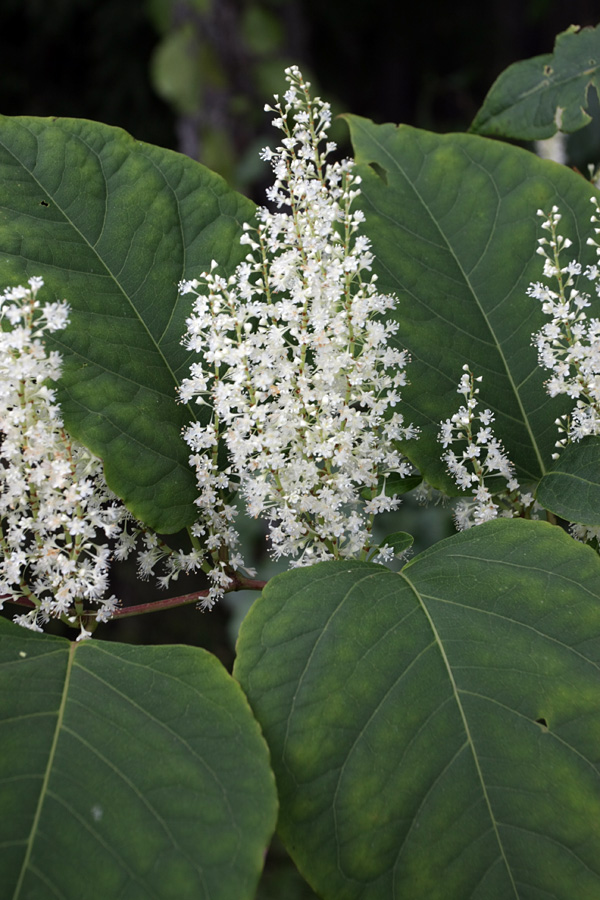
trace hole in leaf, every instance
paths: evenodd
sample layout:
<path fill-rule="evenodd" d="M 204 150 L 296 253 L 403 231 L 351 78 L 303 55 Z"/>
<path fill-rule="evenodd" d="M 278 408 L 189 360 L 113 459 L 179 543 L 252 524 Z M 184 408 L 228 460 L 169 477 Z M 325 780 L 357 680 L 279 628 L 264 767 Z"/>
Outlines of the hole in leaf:
<path fill-rule="evenodd" d="M 545 65 L 544 68 L 544 75 L 549 76 L 553 74 L 553 70 L 551 66 L 549 65 Z"/>
<path fill-rule="evenodd" d="M 537 719 L 536 722 L 538 724 L 544 729 L 548 729 L 548 725 L 546 719 L 542 717 Z"/>
<path fill-rule="evenodd" d="M 49 207 L 49 203 L 47 201 L 43 200 L 41 202 L 40 200 L 40 205 L 44 206 L 45 207 Z"/>
<path fill-rule="evenodd" d="M 371 162 L 370 167 L 374 172 L 384 183 L 387 187 L 388 182 L 387 171 L 376 162 Z"/>

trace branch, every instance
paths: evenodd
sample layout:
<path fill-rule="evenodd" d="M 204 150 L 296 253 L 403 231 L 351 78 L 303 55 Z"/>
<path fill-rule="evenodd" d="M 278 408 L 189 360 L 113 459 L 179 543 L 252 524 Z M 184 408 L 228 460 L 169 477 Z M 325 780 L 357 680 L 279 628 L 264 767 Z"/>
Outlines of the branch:
<path fill-rule="evenodd" d="M 133 606 L 117 608 L 114 612 L 111 621 L 117 618 L 124 618 L 174 608 L 196 602 L 208 596 L 209 591 L 208 589 L 192 593 L 150 602 Z M 236 592 L 242 590 L 263 590 L 267 582 L 265 581 L 247 578 L 239 573 L 235 572 L 230 574 L 231 584 L 227 592 Z M 34 608 L 36 603 L 25 597 L 16 599 L 8 595 L 1 595 L 0 601 L 6 601 L 29 608 Z"/>
<path fill-rule="evenodd" d="M 208 590 L 196 591 L 192 594 L 183 594 L 178 597 L 167 597 L 163 600 L 153 600 L 149 603 L 141 603 L 136 606 L 125 606 L 115 609 L 111 619 L 125 619 L 131 616 L 140 616 L 150 612 L 160 612 L 164 609 L 173 609 L 178 606 L 185 606 L 189 603 L 196 603 L 204 597 L 208 597 Z M 231 584 L 226 593 L 231 593 L 235 591 L 262 591 L 267 582 L 245 577 L 238 572 L 230 572 Z M 5 594 L 0 597 L 0 601 L 6 600 L 18 606 L 26 606 L 28 610 L 35 608 L 35 603 L 26 597 L 15 598 Z"/>
<path fill-rule="evenodd" d="M 209 592 L 207 589 L 188 594 L 163 599 L 133 606 L 117 608 L 114 612 L 111 620 L 149 613 L 177 607 L 196 602 L 208 596 Z M 251 579 L 245 577 L 238 572 L 230 573 L 231 583 L 226 592 L 235 592 L 241 590 L 263 590 L 267 583 L 266 581 Z"/>

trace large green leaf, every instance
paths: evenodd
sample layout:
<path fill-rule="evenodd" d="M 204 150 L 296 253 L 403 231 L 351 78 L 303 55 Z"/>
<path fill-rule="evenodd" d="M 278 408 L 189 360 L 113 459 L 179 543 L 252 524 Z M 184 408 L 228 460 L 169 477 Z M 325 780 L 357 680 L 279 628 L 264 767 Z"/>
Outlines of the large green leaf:
<path fill-rule="evenodd" d="M 192 647 L 138 647 L 93 641 L 78 645 L 62 639 L 32 634 L 0 618 L 0 894 L 13 900 L 126 898 L 130 900 L 252 900 L 276 816 L 276 798 L 267 748 L 242 692 L 213 655 Z"/>
<path fill-rule="evenodd" d="M 600 563 L 595 553 L 546 523 L 500 519 L 445 540 L 414 559 L 398 574 L 364 562 L 332 562 L 289 572 L 271 581 L 242 624 L 234 673 L 245 689 L 271 749 L 281 804 L 279 830 L 299 868 L 324 900 L 573 900 L 595 900 L 600 894 Z"/>
<path fill-rule="evenodd" d="M 579 442 L 568 445 L 553 466 L 540 481 L 536 496 L 538 501 L 547 509 L 570 522 L 580 523 L 589 526 L 600 526 L 600 437 L 588 437 Z"/>
<path fill-rule="evenodd" d="M 413 359 L 407 370 L 410 385 L 402 391 L 408 418 L 421 427 L 421 438 L 406 448 L 409 456 L 433 485 L 448 487 L 436 438 L 440 421 L 453 415 L 462 399 L 455 391 L 466 362 L 481 377 L 481 404 L 494 410 L 496 436 L 503 441 L 522 481 L 536 481 L 543 473 L 554 449 L 557 416 L 566 410 L 565 404 L 547 397 L 531 336 L 545 321 L 540 304 L 525 295 L 529 282 L 541 278 L 543 261 L 536 251 L 541 222 L 535 211 L 558 204 L 564 214 L 561 226 L 573 241 L 572 257 L 591 262 L 595 257 L 586 243 L 592 189 L 584 179 L 560 165 L 541 160 L 521 149 L 471 135 L 437 135 L 405 126 L 381 125 L 353 116 L 348 118 L 362 182 L 362 201 L 367 217 L 365 229 L 373 244 L 380 289 L 397 295 L 398 343 L 408 348 Z"/>
<path fill-rule="evenodd" d="M 541 55 L 509 66 L 498 78 L 488 93 L 470 128 L 474 132 L 484 135 L 505 137 L 524 140 L 538 140 L 552 137 L 557 131 L 571 133 L 587 125 L 592 119 L 587 112 L 589 89 L 593 88 L 600 93 L 600 27 L 579 29 L 576 25 L 557 36 L 553 53 Z"/>
<path fill-rule="evenodd" d="M 47 299 L 66 298 L 72 307 L 70 327 L 56 336 L 52 347 L 61 351 L 66 361 L 59 396 L 68 430 L 104 460 L 107 482 L 137 516 L 161 532 L 174 532 L 195 520 L 195 481 L 180 432 L 196 411 L 176 404 L 176 387 L 185 376 L 191 355 L 180 344 L 190 306 L 189 297 L 178 297 L 178 281 L 197 276 L 216 257 L 227 271 L 243 256 L 238 240 L 241 222 L 252 216 L 252 203 L 229 189 L 220 178 L 185 156 L 136 141 L 122 130 L 83 120 L 0 117 L 0 286 L 17 284 L 33 274 L 45 277 Z"/>

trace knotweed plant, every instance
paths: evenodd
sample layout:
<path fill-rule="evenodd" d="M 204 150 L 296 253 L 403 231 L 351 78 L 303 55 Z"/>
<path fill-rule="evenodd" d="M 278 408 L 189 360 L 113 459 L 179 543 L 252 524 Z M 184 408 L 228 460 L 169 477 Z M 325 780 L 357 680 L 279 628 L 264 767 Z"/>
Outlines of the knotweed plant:
<path fill-rule="evenodd" d="M 277 150 L 265 149 L 260 156 L 271 165 L 275 179 L 267 194 L 271 206 L 258 209 L 255 227 L 246 226 L 242 240 L 249 252 L 230 278 L 219 273 L 216 261 L 200 278 L 182 283 L 181 291 L 196 296 L 184 343 L 199 354 L 180 390 L 181 400 L 213 404 L 215 415 L 209 428 L 193 426 L 185 432 L 201 489 L 200 507 L 229 522 L 232 510 L 219 498 L 238 484 L 250 515 L 268 520 L 273 555 L 290 557 L 294 565 L 324 559 L 365 555 L 371 549 L 373 516 L 398 507 L 399 497 L 386 493 L 385 482 L 390 473 L 406 474 L 410 468 L 394 443 L 417 434 L 397 409 L 405 380 L 406 352 L 391 346 L 397 325 L 388 318 L 396 299 L 378 292 L 369 241 L 359 233 L 364 217 L 353 205 L 360 192 L 360 180 L 351 161 L 327 162 L 336 146 L 327 139 L 331 116 L 329 104 L 310 96 L 309 85 L 295 66 L 285 71 L 289 87 L 284 97 L 265 109 L 276 114 L 272 124 L 284 134 Z M 217 475 L 216 454 L 220 439 L 225 441 L 231 466 L 227 476 Z"/>
<path fill-rule="evenodd" d="M 30 611 L 15 617 L 15 622 L 35 630 L 55 616 L 82 627 L 80 637 L 88 637 L 89 605 L 95 608 L 95 620 L 107 621 L 115 609 L 116 597 L 108 596 L 110 553 L 107 541 L 119 537 L 129 514 L 105 485 L 100 461 L 66 434 L 52 383 L 60 377 L 61 355 L 45 350 L 44 337 L 67 326 L 69 311 L 66 301 L 41 304 L 37 296 L 44 282 L 39 278 L 31 278 L 27 287 L 8 288 L 0 297 L 0 428 L 0 603 L 7 598 L 29 601 Z"/>
<path fill-rule="evenodd" d="M 499 516 L 510 517 L 524 514 L 533 504 L 532 494 L 522 494 L 512 465 L 501 442 L 494 436 L 491 426 L 494 421 L 494 415 L 490 409 L 479 410 L 478 397 L 482 376 L 475 378 L 468 365 L 465 365 L 457 390 L 464 398 L 464 403 L 453 416 L 442 423 L 438 438 L 444 449 L 456 443 L 461 445 L 460 453 L 448 448 L 442 458 L 458 487 L 473 494 L 470 500 L 460 499 L 453 511 L 457 529 L 464 530 Z M 499 477 L 506 485 L 498 486 Z"/>
<path fill-rule="evenodd" d="M 594 285 L 596 294 L 600 295 L 600 267 L 596 263 L 583 268 L 580 262 L 574 260 L 564 263 L 564 253 L 572 244 L 570 239 L 559 234 L 558 228 L 561 218 L 558 207 L 553 206 L 549 214 L 538 209 L 538 215 L 544 219 L 541 227 L 550 234 L 538 239 L 538 253 L 544 257 L 544 281 L 532 283 L 526 293 L 542 303 L 543 312 L 552 319 L 532 338 L 538 351 L 539 364 L 553 373 L 546 383 L 547 392 L 553 397 L 564 393 L 576 402 L 571 414 L 557 421 L 561 437 L 557 443 L 559 450 L 569 441 L 577 441 L 587 435 L 600 434 L 600 319 L 588 317 L 586 311 L 591 305 L 590 295 L 576 287 L 576 278 L 582 275 Z M 587 243 L 595 247 L 600 257 L 599 228 L 594 227 L 596 238 L 588 238 Z M 592 197 L 596 214 L 600 211 L 597 199 Z M 596 225 L 600 220 L 594 213 L 590 221 Z"/>

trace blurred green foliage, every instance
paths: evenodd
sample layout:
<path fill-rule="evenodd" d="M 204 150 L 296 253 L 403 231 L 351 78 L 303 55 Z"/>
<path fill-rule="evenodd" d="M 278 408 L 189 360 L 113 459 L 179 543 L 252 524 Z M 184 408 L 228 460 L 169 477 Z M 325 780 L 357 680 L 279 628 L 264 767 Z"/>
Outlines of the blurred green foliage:
<path fill-rule="evenodd" d="M 284 87 L 283 69 L 296 60 L 288 36 L 293 27 L 288 14 L 295 5 L 281 0 L 253 0 L 249 2 L 225 0 L 148 0 L 149 15 L 161 36 L 151 60 L 150 75 L 155 91 L 175 111 L 181 150 L 224 176 L 235 187 L 248 193 L 263 176 L 257 153 L 267 138 L 259 138 L 265 127 L 263 108 L 265 100 Z"/>
<path fill-rule="evenodd" d="M 425 13 L 419 4 L 380 0 L 228 0 L 54 0 L 50 6 L 42 0 L 4 0 L 0 6 L 0 45 L 3 59 L 0 112 L 7 115 L 52 115 L 88 118 L 123 127 L 139 139 L 187 153 L 225 176 L 234 186 L 261 202 L 268 177 L 257 158 L 258 149 L 273 139 L 263 103 L 283 87 L 283 67 L 293 62 L 299 64 L 318 92 L 332 102 L 334 113 L 350 111 L 379 121 L 403 122 L 437 131 L 466 130 L 496 76 L 512 62 L 551 50 L 555 35 L 572 24 L 596 25 L 597 8 L 587 0 L 493 0 L 489 2 L 430 0 Z M 340 124 L 334 140 L 346 142 L 345 129 Z"/>

